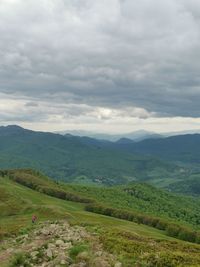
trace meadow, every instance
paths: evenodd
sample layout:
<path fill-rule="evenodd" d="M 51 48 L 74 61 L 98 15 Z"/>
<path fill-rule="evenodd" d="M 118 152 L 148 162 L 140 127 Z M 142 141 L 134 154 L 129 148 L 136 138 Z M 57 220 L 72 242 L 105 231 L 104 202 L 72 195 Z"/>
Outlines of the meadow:
<path fill-rule="evenodd" d="M 50 196 L 38 191 L 38 188 L 32 189 L 17 182 L 4 173 L 0 180 L 0 210 L 1 214 L 0 223 L 0 235 L 2 241 L 9 237 L 14 238 L 21 234 L 23 234 L 32 230 L 31 218 L 33 213 L 37 215 L 40 222 L 50 220 L 58 220 L 65 219 L 73 225 L 82 225 L 89 231 L 98 235 L 105 249 L 111 253 L 115 254 L 123 264 L 125 266 L 200 266 L 200 261 L 199 257 L 200 249 L 200 245 L 187 242 L 168 236 L 165 231 L 156 229 L 152 227 L 134 222 L 111 217 L 86 211 L 85 208 L 86 203 L 80 203 L 81 198 L 91 201 L 91 195 L 89 199 L 83 194 L 77 194 L 79 198 L 71 201 Z M 28 174 L 32 176 L 32 182 L 39 181 L 43 184 L 60 188 L 61 186 L 41 175 L 34 172 L 28 171 Z M 21 172 L 21 178 L 24 171 L 18 171 L 18 175 Z M 71 191 L 71 196 L 75 197 L 75 189 L 72 195 Z"/>

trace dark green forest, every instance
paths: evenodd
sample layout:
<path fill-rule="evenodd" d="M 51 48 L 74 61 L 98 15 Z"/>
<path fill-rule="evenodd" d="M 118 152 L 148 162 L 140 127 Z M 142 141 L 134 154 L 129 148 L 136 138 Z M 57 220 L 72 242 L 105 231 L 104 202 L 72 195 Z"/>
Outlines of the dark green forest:
<path fill-rule="evenodd" d="M 74 183 L 85 184 L 106 185 L 110 186 L 114 185 L 127 184 L 133 181 L 146 182 L 158 187 L 166 188 L 167 190 L 195 195 L 199 195 L 199 182 L 200 173 L 197 162 L 186 161 L 182 161 L 181 153 L 179 148 L 188 149 L 188 145 L 184 148 L 183 141 L 176 147 L 173 141 L 170 146 L 168 138 L 160 140 L 147 140 L 137 143 L 129 144 L 128 149 L 125 144 L 109 142 L 85 137 L 78 137 L 69 135 L 63 136 L 58 134 L 30 131 L 17 126 L 0 127 L 0 169 L 19 168 L 31 168 L 39 170 L 54 179 Z M 168 143 L 157 153 L 153 153 L 159 143 Z M 198 144 L 194 150 L 198 152 Z M 169 161 L 170 152 L 173 155 Z M 143 149 L 144 145 L 146 147 L 145 154 Z M 193 139 L 193 135 L 187 137 Z M 195 142 L 198 141 L 195 134 Z M 172 157 L 176 154 L 176 160 Z M 148 147 L 155 149 L 148 150 Z M 180 154 L 179 161 L 177 154 Z M 191 140 L 191 146 L 194 146 Z"/>

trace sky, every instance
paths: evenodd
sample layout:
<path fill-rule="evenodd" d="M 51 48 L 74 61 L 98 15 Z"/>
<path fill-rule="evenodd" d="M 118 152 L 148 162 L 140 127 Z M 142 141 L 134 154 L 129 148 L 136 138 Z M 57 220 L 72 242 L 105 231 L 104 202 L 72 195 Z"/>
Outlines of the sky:
<path fill-rule="evenodd" d="M 200 8 L 199 0 L 87 0 L 0 0 L 0 125 L 18 124 L 29 129 L 49 131 L 84 130 L 96 132 L 118 133 L 135 131 L 141 129 L 158 132 L 180 131 L 200 128 Z"/>

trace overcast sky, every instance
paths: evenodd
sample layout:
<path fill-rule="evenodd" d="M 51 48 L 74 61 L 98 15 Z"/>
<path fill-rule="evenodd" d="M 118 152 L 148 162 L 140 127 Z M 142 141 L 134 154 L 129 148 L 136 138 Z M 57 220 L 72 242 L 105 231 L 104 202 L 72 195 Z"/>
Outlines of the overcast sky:
<path fill-rule="evenodd" d="M 32 129 L 53 131 L 57 130 L 78 129 L 90 130 L 100 132 L 125 132 L 143 129 L 160 132 L 177 131 L 187 129 L 200 129 L 200 0 L 194 0 L 57 0 L 0 0 L 0 125 L 17 124 Z"/>

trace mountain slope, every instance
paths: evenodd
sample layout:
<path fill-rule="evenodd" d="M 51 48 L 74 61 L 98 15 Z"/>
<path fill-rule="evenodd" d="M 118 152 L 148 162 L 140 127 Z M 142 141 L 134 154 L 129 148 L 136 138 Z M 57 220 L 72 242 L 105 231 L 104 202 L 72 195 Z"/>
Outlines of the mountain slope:
<path fill-rule="evenodd" d="M 117 148 L 123 151 L 135 154 L 136 153 L 147 156 L 148 155 L 152 157 L 158 157 L 162 160 L 164 160 L 180 166 L 180 169 L 182 166 L 182 178 L 177 176 L 177 180 L 175 179 L 155 179 L 152 183 L 158 186 L 165 187 L 176 192 L 187 194 L 198 195 L 200 194 L 200 169 L 199 165 L 200 161 L 200 134 L 188 134 L 186 135 L 174 136 L 166 138 L 156 139 L 151 139 L 145 140 L 137 143 L 133 143 L 125 144 L 127 143 L 116 144 Z"/>
<path fill-rule="evenodd" d="M 134 153 L 138 152 L 139 153 L 157 156 L 161 157 L 162 159 L 166 159 L 172 161 L 174 160 L 189 163 L 199 163 L 200 149 L 200 134 L 190 134 L 188 135 L 183 135 L 157 139 L 151 139 L 145 140 L 137 143 L 133 143 L 128 145 L 121 144 L 121 149 Z"/>
<path fill-rule="evenodd" d="M 200 168 L 198 163 L 200 156 L 200 135 L 186 135 L 157 139 L 151 139 L 136 143 L 128 139 L 124 138 L 116 142 L 112 142 L 85 137 L 81 137 L 69 135 L 64 136 L 51 133 L 30 131 L 17 126 L 9 126 L 7 127 L 0 127 L 0 168 L 33 168 L 42 171 L 46 174 L 55 179 L 84 184 L 111 185 L 126 184 L 132 181 L 144 181 L 160 187 L 180 193 L 195 195 L 199 195 Z"/>
<path fill-rule="evenodd" d="M 168 184 L 168 189 L 174 192 L 185 194 L 191 194 L 197 196 L 199 196 L 200 194 L 200 176 L 199 174 L 196 174 L 192 175 L 187 179 L 183 181 L 178 181 L 169 185 Z"/>
<path fill-rule="evenodd" d="M 77 185 L 57 183 L 45 176 L 35 171 L 29 170 L 10 170 L 8 171 L 1 171 L 2 175 L 7 176 L 13 181 L 49 195 L 58 197 L 62 199 L 72 200 L 77 202 L 86 203 L 100 203 L 111 206 L 115 208 L 120 208 L 126 210 L 134 211 L 164 218 L 176 222 L 180 221 L 181 223 L 195 227 L 199 227 L 200 221 L 200 200 L 188 197 L 179 196 L 156 188 L 150 185 L 134 183 L 124 186 L 102 187 Z"/>
<path fill-rule="evenodd" d="M 116 149 L 115 144 L 109 142 L 92 139 L 85 137 L 75 137 L 70 135 L 64 136 L 57 134 L 30 131 L 16 126 L 0 127 L 0 168 L 34 168 L 42 171 L 53 178 L 84 183 L 92 183 L 112 185 L 113 184 L 120 184 L 135 180 L 146 180 L 154 178 L 167 178 L 172 179 L 181 176 L 180 169 L 173 164 L 166 163 L 155 158 L 150 157 L 133 155 L 129 153 Z"/>
<path fill-rule="evenodd" d="M 58 260 L 61 262 L 59 251 L 66 251 L 62 256 L 64 260 L 70 259 L 69 266 L 74 263 L 87 260 L 88 258 L 92 260 L 87 262 L 87 266 L 92 267 L 96 266 L 93 261 L 97 256 L 100 263 L 105 262 L 110 258 L 115 262 L 121 262 L 124 267 L 143 265 L 144 266 L 198 266 L 200 263 L 199 255 L 200 251 L 200 245 L 186 242 L 167 236 L 165 231 L 158 230 L 148 226 L 130 221 L 123 220 L 85 211 L 84 206 L 85 204 L 68 201 L 48 196 L 37 187 L 33 190 L 12 180 L 17 176 L 25 179 L 26 182 L 32 182 L 31 186 L 38 185 L 48 188 L 59 188 L 67 192 L 74 190 L 80 200 L 87 191 L 87 186 L 80 188 L 76 192 L 76 187 L 71 185 L 60 185 L 37 172 L 29 170 L 18 170 L 14 171 L 1 172 L 0 177 L 0 191 L 5 193 L 0 195 L 0 237 L 5 239 L 0 244 L 0 258 L 2 267 L 13 266 L 17 265 L 10 265 L 17 262 L 22 266 L 26 261 L 40 267 L 42 262 L 48 266 Z M 137 198 L 144 202 L 148 192 L 143 190 L 146 186 L 141 185 Z M 31 225 L 31 217 L 33 213 L 37 215 L 39 222 L 36 226 Z M 86 258 L 82 258 L 79 253 L 84 251 L 84 255 L 90 255 Z M 16 248 L 19 253 L 11 257 Z M 50 255 L 50 249 L 53 256 L 46 258 L 46 254 Z M 189 201 L 189 198 L 183 198 L 183 205 L 185 205 L 184 199 Z M 4 237 L 11 235 L 13 236 L 8 239 Z M 155 191 L 158 196 L 160 191 Z M 142 191 L 145 195 L 140 195 Z M 14 202 L 16 207 L 13 209 Z M 133 184 L 132 189 L 136 187 Z M 91 194 L 90 188 L 88 193 Z M 96 197 L 100 201 L 99 196 Z M 153 197 L 149 201 L 153 201 Z M 72 226 L 68 225 L 72 222 Z"/>

